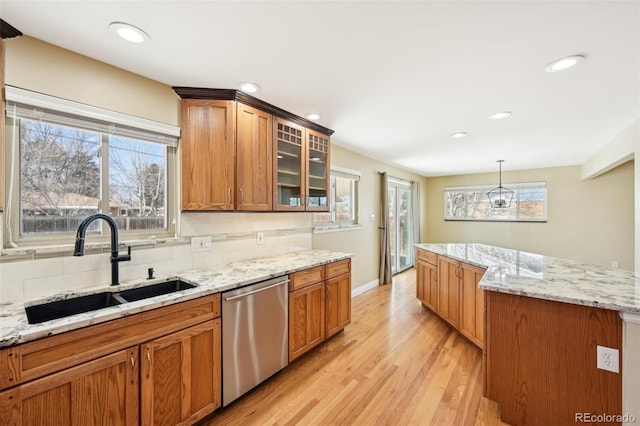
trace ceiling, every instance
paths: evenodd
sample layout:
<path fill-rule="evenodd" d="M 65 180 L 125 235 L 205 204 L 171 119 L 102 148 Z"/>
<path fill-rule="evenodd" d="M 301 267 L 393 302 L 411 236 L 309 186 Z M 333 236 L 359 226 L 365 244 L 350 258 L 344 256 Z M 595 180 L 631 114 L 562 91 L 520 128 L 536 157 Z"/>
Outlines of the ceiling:
<path fill-rule="evenodd" d="M 640 2 L 636 1 L 339 1 L 21 1 L 1 0 L 0 17 L 26 34 L 169 85 L 235 89 L 241 81 L 252 81 L 263 88 L 254 96 L 300 116 L 314 111 L 321 115 L 320 124 L 335 130 L 332 143 L 427 176 L 497 171 L 496 160 L 505 159 L 504 170 L 581 164 L 640 116 Z M 124 21 L 146 30 L 152 42 L 136 46 L 117 38 L 107 28 L 112 21 Z M 586 55 L 586 61 L 564 72 L 546 73 L 542 69 L 553 60 L 572 54 Z M 513 116 L 502 120 L 488 120 L 489 115 L 507 109 Z M 450 134 L 463 131 L 469 135 L 455 140 Z"/>

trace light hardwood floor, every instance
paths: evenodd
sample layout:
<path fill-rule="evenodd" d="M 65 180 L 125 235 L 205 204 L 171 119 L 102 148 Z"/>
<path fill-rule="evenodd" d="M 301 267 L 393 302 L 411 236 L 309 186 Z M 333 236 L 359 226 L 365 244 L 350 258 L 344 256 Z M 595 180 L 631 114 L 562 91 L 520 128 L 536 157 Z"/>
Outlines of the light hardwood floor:
<path fill-rule="evenodd" d="M 230 405 L 221 409 L 200 423 L 204 425 L 460 425 L 500 425 L 496 404 L 482 397 L 482 382 L 481 351 L 420 304 L 415 295 L 415 269 L 395 276 L 393 285 L 380 286 L 352 299 L 352 322 L 346 329 Z"/>

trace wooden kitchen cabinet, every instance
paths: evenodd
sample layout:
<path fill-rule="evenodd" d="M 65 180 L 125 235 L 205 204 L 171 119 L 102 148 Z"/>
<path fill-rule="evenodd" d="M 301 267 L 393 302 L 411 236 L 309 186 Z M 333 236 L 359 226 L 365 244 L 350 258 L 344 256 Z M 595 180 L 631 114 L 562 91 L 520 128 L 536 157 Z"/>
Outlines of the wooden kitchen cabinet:
<path fill-rule="evenodd" d="M 416 266 L 417 270 L 416 291 L 416 296 L 426 307 L 435 312 L 437 312 L 438 300 L 438 276 L 437 261 L 438 257 L 433 253 L 418 249 Z"/>
<path fill-rule="evenodd" d="M 190 211 L 234 210 L 236 149 L 235 137 L 236 123 L 236 110 L 234 102 L 222 100 L 209 100 L 187 99 L 182 101 L 182 134 L 181 138 L 182 174 L 182 210 Z"/>
<path fill-rule="evenodd" d="M 305 149 L 305 127 L 277 117 L 274 120 L 274 135 L 273 139 L 274 147 L 274 164 L 273 189 L 274 211 L 304 211 L 306 201 L 305 196 L 306 192 L 305 165 L 306 154 Z"/>
<path fill-rule="evenodd" d="M 418 249 L 416 266 L 417 270 L 416 289 L 416 296 L 424 306 L 430 309 L 453 326 L 472 342 L 480 348 L 484 347 L 485 324 L 484 315 L 484 291 L 477 286 L 484 273 L 485 269 L 422 249 Z"/>
<path fill-rule="evenodd" d="M 326 338 L 330 337 L 342 330 L 351 322 L 351 286 L 350 259 L 343 260 L 326 265 L 326 274 L 327 278 L 326 283 Z"/>
<path fill-rule="evenodd" d="M 141 425 L 164 424 L 191 424 L 212 412 L 221 405 L 221 350 L 220 346 L 221 338 L 220 318 L 218 318 L 154 340 L 141 346 Z"/>
<path fill-rule="evenodd" d="M 193 423 L 220 406 L 221 365 L 220 346 L 220 295 L 216 294 L 187 301 L 41 339 L 0 350 L 0 419 L 11 419 L 10 424 L 50 424 L 55 425 L 82 424 L 148 424 L 153 423 L 176 424 L 176 404 L 179 409 L 180 423 Z"/>
<path fill-rule="evenodd" d="M 351 321 L 351 258 L 342 260 L 296 272 L 289 275 L 289 363 L 345 328 Z"/>
<path fill-rule="evenodd" d="M 486 270 L 461 262 L 460 266 L 461 276 L 461 315 L 460 332 L 468 338 L 480 348 L 484 348 L 484 330 L 485 324 L 484 291 L 477 286 Z"/>
<path fill-rule="evenodd" d="M 332 130 L 236 90 L 181 87 L 173 87 L 174 91 L 182 98 L 182 169 L 183 191 L 182 210 L 305 211 L 329 211 L 330 181 L 330 138 Z"/>
<path fill-rule="evenodd" d="M 133 347 L 99 358 L 95 360 L 39 379 L 0 393 L 0 416 L 3 420 L 3 424 L 20 425 L 49 425 L 53 426 L 77 424 L 96 425 L 138 425 L 138 347 Z"/>
<path fill-rule="evenodd" d="M 305 353 L 325 340 L 325 283 L 322 281 L 293 292 L 289 293 L 289 360 L 290 362 Z"/>
<path fill-rule="evenodd" d="M 113 353 L 88 362 L 4 391 L 0 393 L 0 417 L 4 425 L 49 425 L 53 426 L 70 425 L 138 425 L 138 371 L 139 367 L 138 356 L 138 346 Z"/>
<path fill-rule="evenodd" d="M 437 310 L 438 314 L 455 327 L 458 328 L 460 321 L 460 267 L 459 262 L 450 258 L 443 256 L 438 256 L 438 289 Z"/>
<path fill-rule="evenodd" d="M 236 210 L 255 211 L 271 211 L 273 206 L 272 199 L 273 195 L 272 188 L 273 175 L 272 168 L 273 161 L 272 146 L 272 126 L 273 120 L 271 115 L 255 108 L 237 102 L 236 153 Z"/>
<path fill-rule="evenodd" d="M 306 128 L 307 167 L 306 171 L 307 185 L 307 194 L 306 211 L 329 211 L 329 166 L 330 162 L 329 151 L 330 137 Z"/>

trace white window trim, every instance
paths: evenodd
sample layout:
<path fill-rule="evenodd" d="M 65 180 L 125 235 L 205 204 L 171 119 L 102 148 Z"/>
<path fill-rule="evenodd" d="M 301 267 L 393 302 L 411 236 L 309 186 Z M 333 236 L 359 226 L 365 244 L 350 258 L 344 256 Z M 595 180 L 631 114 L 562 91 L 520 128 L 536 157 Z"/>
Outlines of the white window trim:
<path fill-rule="evenodd" d="M 474 192 L 486 192 L 496 188 L 497 185 L 477 185 L 474 186 L 445 187 L 443 193 L 443 217 L 445 221 L 461 221 L 484 222 L 529 222 L 546 223 L 548 219 L 547 210 L 548 212 L 548 194 L 545 190 L 543 218 L 519 218 L 515 219 L 477 218 L 456 218 L 447 216 L 447 207 L 446 203 L 447 199 L 447 192 L 463 191 Z M 548 188 L 546 181 L 538 181 L 536 182 L 506 183 L 502 184 L 506 188 L 514 190 L 530 188 L 535 188 L 544 187 L 546 191 Z"/>
<path fill-rule="evenodd" d="M 137 129 L 155 134 L 157 137 L 151 138 L 151 142 L 159 143 L 174 148 L 167 153 L 167 212 L 171 212 L 167 219 L 167 229 L 151 230 L 147 232 L 133 231 L 120 233 L 122 243 L 143 238 L 153 241 L 160 239 L 177 238 L 177 225 L 180 213 L 178 209 L 179 199 L 177 192 L 180 186 L 177 144 L 180 133 L 180 127 L 175 126 L 64 99 L 5 85 L 6 117 L 16 118 L 12 112 L 19 108 L 31 108 L 51 111 L 55 115 L 69 115 L 71 120 L 76 119 L 97 123 L 97 130 L 109 135 L 108 130 L 99 129 L 101 123 L 108 126 L 117 124 L 133 130 Z M 19 143 L 14 125 L 14 135 L 5 142 L 5 151 L 10 178 L 5 182 L 7 201 L 4 211 L 4 237 L 1 243 L 4 248 L 6 243 L 9 248 L 36 248 L 45 250 L 49 247 L 63 245 L 72 238 L 73 234 L 55 235 L 41 235 L 25 236 L 15 235 L 14 231 L 19 231 L 19 214 L 10 206 L 19 205 L 19 167 L 17 167 L 19 151 L 15 145 Z M 109 236 L 105 234 L 93 237 L 97 243 L 108 240 Z"/>
<path fill-rule="evenodd" d="M 339 223 L 331 222 L 319 223 L 313 227 L 313 233 L 316 234 L 326 233 L 347 231 L 361 229 L 362 225 L 360 224 L 359 207 L 359 188 L 355 190 L 357 199 L 355 215 L 355 223 Z M 332 165 L 330 169 L 330 177 L 333 176 L 341 177 L 350 179 L 357 178 L 355 180 L 359 183 L 361 176 L 361 172 L 359 171 L 335 165 Z M 330 205 L 335 201 L 332 198 Z M 331 193 L 331 197 L 335 196 Z"/>
<path fill-rule="evenodd" d="M 5 98 L 7 103 L 21 104 L 54 111 L 105 123 L 110 123 L 143 130 L 169 136 L 176 138 L 180 138 L 180 127 L 167 124 L 110 110 L 31 91 L 7 85 L 5 88 Z"/>

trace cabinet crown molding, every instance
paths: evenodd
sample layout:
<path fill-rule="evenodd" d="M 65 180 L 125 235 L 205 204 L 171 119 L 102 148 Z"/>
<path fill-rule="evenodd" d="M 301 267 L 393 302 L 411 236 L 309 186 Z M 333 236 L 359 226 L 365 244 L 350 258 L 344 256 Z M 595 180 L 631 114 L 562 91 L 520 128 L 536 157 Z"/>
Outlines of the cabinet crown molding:
<path fill-rule="evenodd" d="M 7 38 L 11 38 L 24 35 L 22 34 L 23 33 L 2 19 L 0 19 L 0 38 L 4 39 Z"/>
<path fill-rule="evenodd" d="M 200 88 L 192 87 L 174 87 L 171 88 L 183 99 L 198 99 L 221 100 L 228 100 L 237 101 L 281 118 L 288 120 L 305 127 L 329 136 L 333 134 L 334 130 L 327 128 L 307 119 L 294 114 L 261 100 L 251 96 L 241 91 L 233 89 Z"/>

